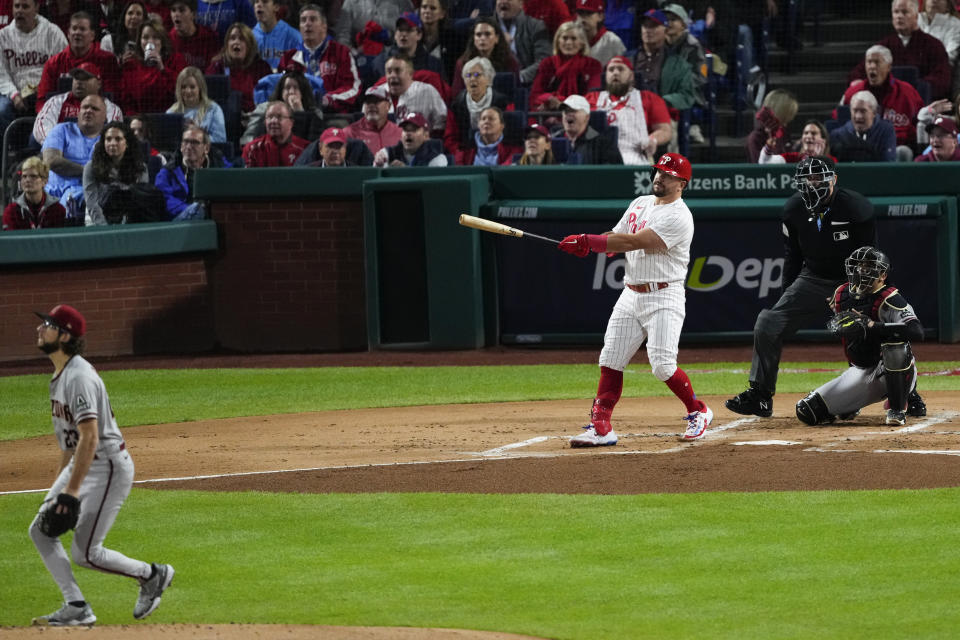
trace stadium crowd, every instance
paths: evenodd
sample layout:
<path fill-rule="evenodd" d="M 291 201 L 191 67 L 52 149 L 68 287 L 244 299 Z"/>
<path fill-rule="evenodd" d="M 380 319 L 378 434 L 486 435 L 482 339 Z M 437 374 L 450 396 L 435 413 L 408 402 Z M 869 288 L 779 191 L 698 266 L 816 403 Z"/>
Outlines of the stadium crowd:
<path fill-rule="evenodd" d="M 786 15 L 804 4 L 795 0 L 685 0 L 681 3 L 650 0 L 251 0 L 11 0 L 0 7 L 0 129 L 6 131 L 4 152 L 17 172 L 5 176 L 4 230 L 53 226 L 189 219 L 208 215 L 192 194 L 192 172 L 208 167 L 525 165 L 530 164 L 649 164 L 687 139 L 703 143 L 708 78 L 716 77 L 736 100 L 751 74 L 734 74 L 735 60 L 755 72 L 765 24 L 780 47 L 792 52 L 799 37 Z M 960 16 L 952 0 L 891 0 L 891 33 L 869 48 L 838 92 L 836 111 L 805 123 L 796 141 L 787 130 L 798 111 L 798 98 L 783 89 L 768 92 L 747 140 L 745 162 L 796 162 L 809 155 L 829 155 L 840 161 L 951 161 L 959 157 L 955 119 L 960 85 Z M 905 79 L 893 75 L 896 67 L 916 70 Z"/>

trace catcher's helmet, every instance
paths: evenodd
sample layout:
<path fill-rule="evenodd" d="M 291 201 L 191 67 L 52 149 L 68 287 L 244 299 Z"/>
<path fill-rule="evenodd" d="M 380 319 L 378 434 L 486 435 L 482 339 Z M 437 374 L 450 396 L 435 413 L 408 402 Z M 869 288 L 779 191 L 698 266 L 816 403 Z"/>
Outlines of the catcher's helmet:
<path fill-rule="evenodd" d="M 810 211 L 814 211 L 825 199 L 829 194 L 836 174 L 833 168 L 832 161 L 828 158 L 820 156 L 808 156 L 798 163 L 795 173 L 793 185 L 800 194 L 806 208 Z"/>
<path fill-rule="evenodd" d="M 876 285 L 877 280 L 888 272 L 890 265 L 889 258 L 879 250 L 870 246 L 864 246 L 855 250 L 845 261 L 845 269 L 850 287 L 850 292 L 855 298 L 859 298 L 873 290 Z"/>
<path fill-rule="evenodd" d="M 666 153 L 660 157 L 654 168 L 672 176 L 685 180 L 689 182 L 692 176 L 692 168 L 688 159 L 679 153 Z"/>

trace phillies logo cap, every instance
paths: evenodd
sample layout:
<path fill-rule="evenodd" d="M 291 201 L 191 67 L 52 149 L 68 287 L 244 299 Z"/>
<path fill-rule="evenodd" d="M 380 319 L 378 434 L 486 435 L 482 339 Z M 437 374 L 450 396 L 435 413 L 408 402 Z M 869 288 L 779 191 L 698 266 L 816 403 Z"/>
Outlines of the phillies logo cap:
<path fill-rule="evenodd" d="M 85 318 L 76 309 L 68 305 L 62 304 L 54 307 L 48 314 L 44 314 L 37 312 L 34 313 L 42 319 L 55 325 L 62 330 L 70 334 L 74 337 L 81 337 L 85 334 L 86 324 Z"/>
<path fill-rule="evenodd" d="M 576 5 L 576 11 L 593 12 L 604 12 L 604 4 L 603 0 L 577 0 Z"/>

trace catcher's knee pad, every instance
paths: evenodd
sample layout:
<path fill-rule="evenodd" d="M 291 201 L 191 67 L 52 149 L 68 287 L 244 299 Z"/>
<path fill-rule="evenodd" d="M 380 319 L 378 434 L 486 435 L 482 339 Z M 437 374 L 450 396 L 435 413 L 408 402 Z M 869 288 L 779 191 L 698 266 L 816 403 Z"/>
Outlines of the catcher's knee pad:
<path fill-rule="evenodd" d="M 809 425 L 814 426 L 820 424 L 832 422 L 834 420 L 834 416 L 830 414 L 820 394 L 814 391 L 804 398 L 799 401 L 796 406 L 796 414 L 799 420 Z"/>
<path fill-rule="evenodd" d="M 671 378 L 677 370 L 677 366 L 676 362 L 655 363 L 651 361 L 651 367 L 653 375 L 662 382 L 665 382 Z"/>
<path fill-rule="evenodd" d="M 882 358 L 884 369 L 888 372 L 894 372 L 910 370 L 913 364 L 913 358 L 911 346 L 909 342 L 903 342 L 899 343 L 886 343 L 881 345 Z"/>

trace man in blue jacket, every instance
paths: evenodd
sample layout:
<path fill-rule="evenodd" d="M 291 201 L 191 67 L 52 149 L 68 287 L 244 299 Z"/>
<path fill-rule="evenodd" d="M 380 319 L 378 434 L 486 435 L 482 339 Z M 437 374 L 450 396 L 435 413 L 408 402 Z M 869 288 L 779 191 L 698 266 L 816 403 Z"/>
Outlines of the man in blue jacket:
<path fill-rule="evenodd" d="M 878 162 L 887 161 L 892 162 L 896 161 L 896 134 L 893 125 L 882 118 L 877 118 L 878 102 L 871 92 L 864 90 L 853 95 L 850 100 L 851 120 L 830 133 L 830 148 L 835 157 L 842 162 L 871 161 Z"/>

